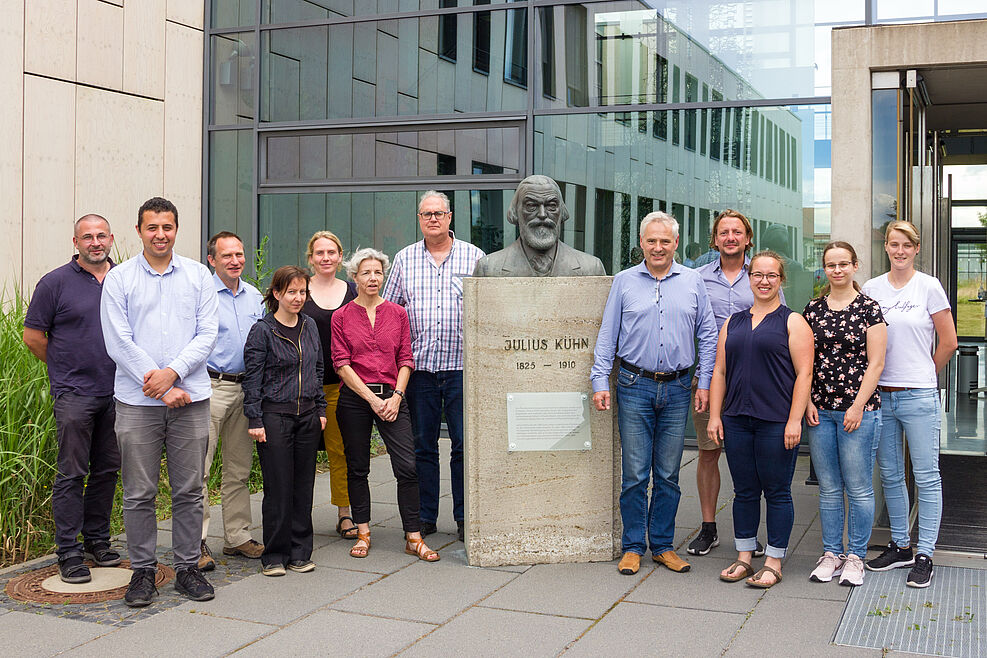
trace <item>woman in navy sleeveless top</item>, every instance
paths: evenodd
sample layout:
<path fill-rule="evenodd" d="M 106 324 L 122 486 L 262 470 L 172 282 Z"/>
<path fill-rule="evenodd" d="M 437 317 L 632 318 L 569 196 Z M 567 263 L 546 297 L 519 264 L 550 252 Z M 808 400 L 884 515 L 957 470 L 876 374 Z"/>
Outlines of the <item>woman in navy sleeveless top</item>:
<path fill-rule="evenodd" d="M 813 334 L 805 320 L 779 301 L 779 292 L 785 279 L 782 258 L 773 252 L 767 251 L 755 255 L 750 264 L 749 275 L 754 298 L 752 308 L 732 315 L 720 332 L 716 363 L 710 389 L 710 419 L 707 431 L 711 440 L 724 444 L 735 492 L 733 507 L 735 543 L 738 559 L 719 575 L 722 580 L 732 583 L 746 578 L 749 585 L 766 588 L 781 581 L 781 560 L 786 554 L 794 518 L 791 484 L 801 436 L 802 416 L 806 408 L 811 384 L 813 356 Z M 764 567 L 756 573 L 750 563 L 757 542 L 762 492 L 766 503 L 767 542 Z"/>

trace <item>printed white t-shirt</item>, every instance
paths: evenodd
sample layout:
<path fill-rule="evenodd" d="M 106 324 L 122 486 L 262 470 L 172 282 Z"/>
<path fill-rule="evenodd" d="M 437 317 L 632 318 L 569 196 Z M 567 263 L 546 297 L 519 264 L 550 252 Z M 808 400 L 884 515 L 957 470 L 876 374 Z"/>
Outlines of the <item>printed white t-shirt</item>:
<path fill-rule="evenodd" d="M 888 273 L 872 279 L 864 284 L 861 291 L 879 303 L 887 325 L 888 338 L 884 369 L 879 381 L 879 385 L 918 388 L 934 388 L 938 386 L 935 364 L 932 358 L 933 342 L 935 332 L 932 314 L 950 308 L 948 298 L 939 280 L 921 272 L 916 272 L 907 284 L 898 291 L 888 282 Z"/>

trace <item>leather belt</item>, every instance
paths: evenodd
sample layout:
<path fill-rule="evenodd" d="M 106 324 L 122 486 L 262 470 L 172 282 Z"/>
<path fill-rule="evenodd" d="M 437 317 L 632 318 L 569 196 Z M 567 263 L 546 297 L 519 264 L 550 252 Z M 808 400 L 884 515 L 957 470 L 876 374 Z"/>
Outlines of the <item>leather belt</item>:
<path fill-rule="evenodd" d="M 367 388 L 376 395 L 381 396 L 386 395 L 392 392 L 393 388 L 390 384 L 384 383 L 366 383 Z"/>
<path fill-rule="evenodd" d="M 622 360 L 621 366 L 627 370 L 635 374 L 648 379 L 661 382 L 673 381 L 683 376 L 689 372 L 689 368 L 686 368 L 671 372 L 652 372 L 639 367 Z"/>
<path fill-rule="evenodd" d="M 879 391 L 891 393 L 892 392 L 898 392 L 907 390 L 911 390 L 916 387 L 885 386 L 881 385 L 877 387 Z"/>
<path fill-rule="evenodd" d="M 238 373 L 234 374 L 228 373 L 223 373 L 209 369 L 207 369 L 210 378 L 233 383 L 242 383 L 245 377 L 245 373 Z"/>

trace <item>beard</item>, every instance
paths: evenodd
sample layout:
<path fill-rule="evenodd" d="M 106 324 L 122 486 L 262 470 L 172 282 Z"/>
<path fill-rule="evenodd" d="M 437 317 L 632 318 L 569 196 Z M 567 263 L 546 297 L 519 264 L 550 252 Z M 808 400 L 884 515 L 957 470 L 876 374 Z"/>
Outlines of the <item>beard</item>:
<path fill-rule="evenodd" d="M 541 222 L 537 220 L 533 220 L 523 225 L 520 231 L 523 243 L 533 249 L 540 251 L 546 251 L 552 248 L 557 242 L 559 238 L 559 225 L 554 222 Z"/>
<path fill-rule="evenodd" d="M 81 260 L 90 265 L 100 265 L 107 261 L 109 257 L 109 252 L 105 249 L 100 256 L 93 258 L 86 252 L 80 251 L 79 254 Z"/>

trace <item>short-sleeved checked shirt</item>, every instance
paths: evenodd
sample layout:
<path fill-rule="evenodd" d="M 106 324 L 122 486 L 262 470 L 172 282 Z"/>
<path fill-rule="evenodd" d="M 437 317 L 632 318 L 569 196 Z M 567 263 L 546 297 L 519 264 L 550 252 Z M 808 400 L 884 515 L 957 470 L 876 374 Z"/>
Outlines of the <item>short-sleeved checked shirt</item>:
<path fill-rule="evenodd" d="M 476 262 L 485 255 L 478 247 L 457 239 L 450 233 L 453 239 L 452 249 L 441 266 L 437 265 L 422 240 L 402 249 L 395 257 L 382 297 L 406 308 L 410 322 L 413 356 L 416 369 L 431 372 L 463 369 L 462 351 L 463 278 L 472 275 Z"/>

